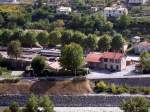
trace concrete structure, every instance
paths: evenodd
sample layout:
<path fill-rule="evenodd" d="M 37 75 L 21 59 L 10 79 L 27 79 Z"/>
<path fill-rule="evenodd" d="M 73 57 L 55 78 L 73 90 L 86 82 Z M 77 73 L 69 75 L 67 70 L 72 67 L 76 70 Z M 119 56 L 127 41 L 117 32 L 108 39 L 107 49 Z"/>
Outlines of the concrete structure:
<path fill-rule="evenodd" d="M 91 12 L 97 12 L 98 11 L 98 7 L 91 7 Z"/>
<path fill-rule="evenodd" d="M 0 0 L 0 3 L 5 4 L 17 4 L 20 3 L 16 0 Z"/>
<path fill-rule="evenodd" d="M 148 0 L 128 0 L 128 3 L 131 4 L 143 4 Z"/>
<path fill-rule="evenodd" d="M 71 13 L 72 10 L 71 7 L 66 7 L 62 6 L 58 8 L 57 7 L 56 12 L 59 14 L 67 14 Z"/>
<path fill-rule="evenodd" d="M 93 53 L 91 53 L 87 55 L 86 59 L 85 59 L 88 64 L 89 67 L 95 69 L 107 69 L 113 71 L 120 71 L 124 69 L 126 69 L 126 56 L 125 58 L 124 54 L 120 53 L 110 52 L 99 53 L 95 52 Z"/>
<path fill-rule="evenodd" d="M 134 46 L 134 52 L 135 54 L 139 54 L 145 51 L 150 52 L 150 42 L 146 41 L 142 42 Z"/>
<path fill-rule="evenodd" d="M 47 3 L 50 5 L 54 6 L 58 6 L 62 4 L 64 4 L 68 6 L 70 4 L 70 0 L 47 0 Z"/>
<path fill-rule="evenodd" d="M 50 49 L 48 50 L 42 50 L 40 51 L 40 55 L 50 57 L 60 57 L 61 55 L 61 51 L 58 49 Z"/>
<path fill-rule="evenodd" d="M 125 8 L 121 6 L 113 6 L 111 7 L 105 7 L 104 10 L 104 15 L 107 17 L 119 17 L 123 15 L 127 15 L 128 13 L 128 12 L 127 8 Z"/>
<path fill-rule="evenodd" d="M 135 36 L 131 38 L 131 40 L 133 43 L 137 43 L 141 41 L 142 37 L 138 36 Z"/>

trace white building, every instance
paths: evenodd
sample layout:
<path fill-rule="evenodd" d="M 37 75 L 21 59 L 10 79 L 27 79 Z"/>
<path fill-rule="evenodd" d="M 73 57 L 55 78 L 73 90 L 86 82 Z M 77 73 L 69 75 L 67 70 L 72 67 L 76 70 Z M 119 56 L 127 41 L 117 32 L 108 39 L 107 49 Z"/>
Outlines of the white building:
<path fill-rule="evenodd" d="M 20 3 L 16 0 L 0 0 L 0 3 L 5 4 L 17 4 Z"/>
<path fill-rule="evenodd" d="M 88 54 L 85 60 L 90 68 L 97 69 L 104 69 L 116 71 L 120 71 L 126 69 L 126 57 L 125 55 L 121 53 L 109 52 L 99 53 L 96 52 Z"/>
<path fill-rule="evenodd" d="M 119 17 L 123 15 L 127 15 L 128 13 L 128 12 L 127 8 L 126 8 L 119 6 L 114 6 L 112 7 L 105 7 L 104 10 L 104 15 L 107 17 Z"/>
<path fill-rule="evenodd" d="M 142 37 L 138 36 L 135 36 L 131 38 L 131 40 L 133 43 L 137 43 L 141 41 Z"/>
<path fill-rule="evenodd" d="M 131 4 L 143 4 L 148 0 L 128 0 L 128 3 Z"/>
<path fill-rule="evenodd" d="M 58 8 L 57 7 L 56 12 L 59 14 L 67 14 L 71 13 L 72 10 L 71 7 L 66 7 L 62 6 Z"/>

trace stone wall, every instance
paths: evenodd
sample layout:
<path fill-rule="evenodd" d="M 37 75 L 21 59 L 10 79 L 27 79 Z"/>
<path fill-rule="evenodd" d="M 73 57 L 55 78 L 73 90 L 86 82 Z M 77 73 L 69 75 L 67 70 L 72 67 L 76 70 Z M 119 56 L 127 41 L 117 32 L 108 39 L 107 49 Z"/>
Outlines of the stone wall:
<path fill-rule="evenodd" d="M 54 103 L 55 106 L 58 107 L 118 107 L 123 100 L 126 100 L 134 96 L 120 96 L 110 95 L 102 96 L 104 95 L 97 96 L 93 95 L 95 96 L 90 95 L 92 96 L 50 96 L 50 97 Z M 20 106 L 25 106 L 25 104 L 28 98 L 28 96 L 0 96 L 0 106 L 8 106 L 14 101 L 18 102 Z M 150 98 L 150 97 L 146 97 L 149 98 Z"/>
<path fill-rule="evenodd" d="M 108 83 L 113 83 L 119 85 L 124 85 L 135 86 L 146 87 L 150 87 L 150 77 L 141 77 L 137 78 L 136 77 L 132 78 L 115 78 L 105 79 L 107 78 L 103 79 L 94 80 L 95 82 L 100 81 L 104 81 Z"/>

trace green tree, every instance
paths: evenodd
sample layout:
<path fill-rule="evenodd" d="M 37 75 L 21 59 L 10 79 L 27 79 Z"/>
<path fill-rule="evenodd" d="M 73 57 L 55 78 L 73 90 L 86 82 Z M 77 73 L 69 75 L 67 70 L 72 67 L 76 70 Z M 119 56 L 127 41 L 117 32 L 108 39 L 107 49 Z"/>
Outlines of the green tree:
<path fill-rule="evenodd" d="M 150 101 L 149 100 L 142 97 L 134 97 L 136 98 L 132 98 L 128 100 L 124 101 L 123 102 L 120 107 L 123 111 L 124 109 L 124 112 L 148 112 L 148 108 L 150 105 Z"/>
<path fill-rule="evenodd" d="M 105 30 L 111 31 L 113 28 L 113 23 L 108 21 L 108 22 L 105 23 Z"/>
<path fill-rule="evenodd" d="M 125 43 L 125 39 L 123 38 L 121 34 L 116 34 L 112 40 L 111 47 L 112 45 L 112 50 L 117 51 L 123 50 L 122 49 Z"/>
<path fill-rule="evenodd" d="M 105 0 L 105 5 L 110 6 L 112 4 L 112 0 Z"/>
<path fill-rule="evenodd" d="M 44 97 L 40 97 L 39 102 L 39 106 L 44 108 L 44 112 L 54 112 L 54 104 L 53 103 L 48 96 L 42 96 Z"/>
<path fill-rule="evenodd" d="M 102 38 L 100 38 L 98 42 L 98 46 L 100 50 L 100 51 L 105 52 L 103 51 L 108 51 L 111 47 L 111 37 L 108 35 L 103 35 Z"/>
<path fill-rule="evenodd" d="M 36 57 L 32 60 L 31 65 L 33 69 L 37 75 L 41 74 L 46 65 L 46 63 L 44 57 L 38 56 Z"/>
<path fill-rule="evenodd" d="M 46 32 L 42 32 L 38 34 L 37 37 L 37 41 L 38 41 L 40 45 L 44 46 L 48 45 L 48 33 Z"/>
<path fill-rule="evenodd" d="M 119 28 L 127 28 L 131 23 L 131 18 L 127 15 L 123 15 L 119 18 L 118 23 Z"/>
<path fill-rule="evenodd" d="M 71 30 L 65 30 L 62 35 L 61 40 L 62 45 L 64 46 L 66 44 L 70 44 L 73 36 L 73 31 Z"/>
<path fill-rule="evenodd" d="M 8 46 L 7 50 L 7 54 L 11 57 L 15 57 L 17 59 L 21 54 L 21 50 L 22 52 L 21 47 L 21 45 L 19 41 L 11 41 Z"/>
<path fill-rule="evenodd" d="M 143 52 L 140 56 L 140 63 L 142 67 L 142 70 L 146 70 L 149 71 L 150 69 L 150 54 L 147 52 Z"/>
<path fill-rule="evenodd" d="M 37 112 L 38 106 L 38 99 L 35 95 L 31 95 L 27 102 L 25 109 L 25 112 Z"/>
<path fill-rule="evenodd" d="M 72 43 L 68 45 L 64 45 L 66 46 L 62 49 L 61 54 L 60 62 L 63 68 L 69 70 L 71 70 L 73 74 L 77 75 L 76 74 L 76 70 L 80 68 L 83 62 L 83 50 L 80 46 L 80 45 L 73 43 Z"/>
<path fill-rule="evenodd" d="M 87 36 L 88 37 L 84 39 L 84 47 L 85 49 L 94 50 L 97 48 L 98 37 L 95 35 L 90 34 Z"/>
<path fill-rule="evenodd" d="M 64 27 L 65 23 L 64 24 L 64 20 L 57 20 L 54 22 L 54 26 L 57 28 L 58 27 L 59 28 L 60 27 Z"/>
<path fill-rule="evenodd" d="M 73 36 L 72 41 L 72 42 L 82 45 L 84 40 L 86 37 L 86 35 L 78 31 L 76 31 Z"/>
<path fill-rule="evenodd" d="M 2 44 L 3 45 L 7 45 L 7 43 L 9 43 L 11 39 L 12 35 L 13 34 L 11 30 L 4 30 L 2 34 L 1 35 L 0 40 Z"/>
<path fill-rule="evenodd" d="M 0 13 L 0 25 L 2 26 L 3 25 L 5 21 L 2 15 Z"/>
<path fill-rule="evenodd" d="M 52 31 L 51 33 L 50 31 L 49 38 L 49 44 L 52 46 L 56 46 L 54 45 L 60 44 L 61 40 L 61 36 L 62 36 L 60 31 Z"/>
<path fill-rule="evenodd" d="M 13 102 L 10 106 L 9 108 L 11 112 L 19 112 L 19 105 L 15 102 Z"/>
<path fill-rule="evenodd" d="M 24 33 L 22 30 L 15 30 L 11 38 L 11 40 L 20 40 L 21 41 L 22 37 L 23 39 Z"/>
<path fill-rule="evenodd" d="M 23 36 L 21 43 L 22 41 L 22 44 L 26 46 L 30 46 L 32 49 L 32 46 L 36 44 L 37 40 L 36 39 L 36 34 L 33 32 L 27 32 L 24 37 Z"/>

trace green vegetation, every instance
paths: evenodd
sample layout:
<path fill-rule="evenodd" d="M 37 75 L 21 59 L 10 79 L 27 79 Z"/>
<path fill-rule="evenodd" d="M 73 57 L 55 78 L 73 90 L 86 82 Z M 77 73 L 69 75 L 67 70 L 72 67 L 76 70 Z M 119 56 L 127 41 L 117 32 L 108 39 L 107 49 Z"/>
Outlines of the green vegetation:
<path fill-rule="evenodd" d="M 4 67 L 0 67 L 0 76 L 3 78 L 10 79 L 14 78 L 11 76 L 11 71 Z"/>
<path fill-rule="evenodd" d="M 77 70 L 80 69 L 80 68 L 83 63 L 83 50 L 80 46 L 80 45 L 73 43 L 72 43 L 68 45 L 64 45 L 66 46 L 62 49 L 61 54 L 60 62 L 64 70 L 68 70 L 69 72 L 69 70 L 74 74 L 76 75 Z"/>
<path fill-rule="evenodd" d="M 96 84 L 95 91 L 98 93 L 107 92 L 105 93 L 118 94 L 128 93 L 133 94 L 141 94 L 150 95 L 150 88 L 148 87 L 132 87 L 128 86 L 124 85 L 126 86 L 120 85 L 116 85 L 112 83 L 110 84 L 103 82 L 105 81 L 101 81 L 97 83 Z"/>
<path fill-rule="evenodd" d="M 19 41 L 11 41 L 9 45 L 8 44 L 7 52 L 8 56 L 13 57 L 15 57 L 17 59 L 21 54 L 21 45 Z"/>
<path fill-rule="evenodd" d="M 99 50 L 103 52 L 106 51 L 110 50 L 111 46 L 111 40 L 112 40 L 110 36 L 108 35 L 104 35 L 101 39 L 100 37 L 98 44 Z"/>
<path fill-rule="evenodd" d="M 117 34 L 116 34 L 112 40 L 111 47 L 112 45 L 112 50 L 117 51 L 119 51 L 123 49 L 123 45 L 125 44 L 125 39 L 121 36 L 123 35 Z"/>
<path fill-rule="evenodd" d="M 143 52 L 140 56 L 140 64 L 142 68 L 143 72 L 144 70 L 148 72 L 149 70 L 150 72 L 150 54 L 147 52 Z"/>
<path fill-rule="evenodd" d="M 36 57 L 32 60 L 31 65 L 34 71 L 37 75 L 40 75 L 44 69 L 46 65 L 46 63 L 44 57 L 38 56 Z"/>
<path fill-rule="evenodd" d="M 122 104 L 121 102 L 120 108 L 125 112 L 148 112 L 148 109 L 150 105 L 150 100 L 147 99 L 142 97 L 134 97 L 136 98 L 132 98 L 130 99 L 125 101 L 125 99 Z"/>
<path fill-rule="evenodd" d="M 20 108 L 18 105 L 18 103 L 14 102 L 8 107 L 10 108 L 6 108 L 3 112 L 36 112 L 38 111 L 38 107 L 42 108 L 44 111 L 45 112 L 54 112 L 54 105 L 52 101 L 50 100 L 48 96 L 44 96 L 39 98 L 37 96 L 33 95 L 31 95 L 27 102 L 25 107 L 24 108 Z"/>

